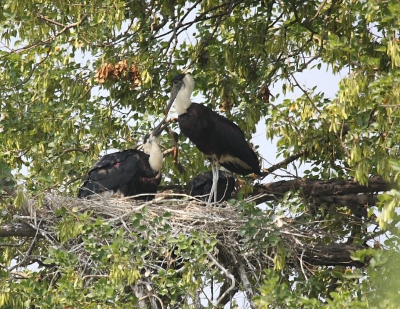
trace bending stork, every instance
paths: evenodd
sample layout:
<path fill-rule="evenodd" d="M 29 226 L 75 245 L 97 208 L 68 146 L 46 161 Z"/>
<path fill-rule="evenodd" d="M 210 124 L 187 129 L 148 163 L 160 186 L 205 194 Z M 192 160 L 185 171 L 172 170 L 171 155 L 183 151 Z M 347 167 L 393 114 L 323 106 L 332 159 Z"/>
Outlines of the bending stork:
<path fill-rule="evenodd" d="M 178 114 L 178 121 L 181 132 L 193 142 L 199 150 L 209 157 L 217 161 L 217 167 L 212 164 L 213 178 L 213 188 L 209 200 L 211 203 L 213 193 L 215 202 L 217 197 L 216 192 L 218 177 L 218 163 L 230 171 L 238 174 L 245 175 L 251 173 L 260 174 L 261 172 L 257 156 L 249 146 L 246 140 L 243 132 L 236 124 L 203 105 L 192 102 L 190 98 L 194 88 L 194 78 L 189 74 L 179 74 L 173 80 L 173 86 L 166 112 L 167 114 L 175 100 L 175 108 Z"/>
<path fill-rule="evenodd" d="M 111 191 L 112 194 L 119 194 L 123 196 L 130 196 L 149 193 L 155 194 L 161 181 L 161 175 L 160 170 L 162 166 L 163 155 L 156 139 L 161 133 L 165 126 L 162 126 L 164 122 L 163 120 L 153 131 L 145 136 L 143 147 L 143 151 L 135 149 L 131 149 L 123 151 L 105 155 L 97 162 L 93 166 L 88 173 L 87 179 L 79 190 L 78 195 L 79 198 L 91 198 L 94 194 L 98 194 Z M 150 196 L 143 196 L 138 199 L 146 199 Z"/>

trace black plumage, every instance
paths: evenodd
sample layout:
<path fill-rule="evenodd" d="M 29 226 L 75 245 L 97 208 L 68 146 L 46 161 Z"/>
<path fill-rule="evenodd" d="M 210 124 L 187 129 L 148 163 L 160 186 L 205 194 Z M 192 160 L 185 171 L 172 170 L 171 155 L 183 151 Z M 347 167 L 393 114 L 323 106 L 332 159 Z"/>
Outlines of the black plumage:
<path fill-rule="evenodd" d="M 212 170 L 207 172 L 203 172 L 196 176 L 192 181 L 192 186 L 190 194 L 191 196 L 198 197 L 206 201 L 209 199 L 209 195 L 212 189 L 213 179 Z M 233 176 L 229 173 L 224 171 L 219 170 L 219 175 L 217 187 L 217 201 L 220 202 L 229 200 L 234 189 L 235 185 L 235 180 Z"/>
<path fill-rule="evenodd" d="M 246 175 L 250 173 L 260 174 L 261 172 L 257 156 L 247 143 L 243 131 L 234 123 L 230 120 L 218 114 L 204 105 L 191 102 L 190 97 L 194 87 L 194 81 L 190 74 L 180 74 L 173 79 L 173 87 L 167 109 L 167 112 L 175 100 L 175 107 L 178 113 L 178 121 L 181 132 L 193 142 L 199 150 L 209 157 L 216 159 L 220 164 L 228 170 L 237 174 Z"/>
<path fill-rule="evenodd" d="M 156 193 L 157 188 L 161 181 L 161 175 L 157 172 L 153 171 L 149 164 L 149 155 L 140 150 L 132 149 L 105 155 L 97 162 L 93 166 L 88 173 L 88 177 L 79 191 L 78 197 L 85 198 L 94 194 L 98 194 L 107 191 L 113 191 L 113 193 L 118 193 L 124 196 L 131 196 L 146 193 Z"/>
<path fill-rule="evenodd" d="M 228 170 L 237 174 L 246 175 L 252 172 L 256 174 L 260 174 L 260 170 L 257 157 L 253 150 L 249 146 L 244 137 L 244 134 L 238 126 L 228 119 L 216 113 L 204 105 L 192 103 L 185 114 L 178 116 L 178 122 L 182 133 L 192 141 L 202 153 L 209 157 L 215 158 L 220 164 Z M 200 119 L 194 126 L 194 119 Z"/>
<path fill-rule="evenodd" d="M 157 141 L 157 138 L 165 127 L 163 125 L 165 118 L 152 132 L 146 135 L 143 146 L 144 151 L 135 149 L 131 149 L 105 155 L 97 162 L 93 166 L 88 173 L 87 179 L 79 190 L 78 197 L 83 198 L 90 197 L 95 194 L 100 194 L 104 192 L 110 192 L 119 194 L 123 196 L 131 196 L 141 194 L 155 194 L 161 181 L 161 175 L 160 171 L 162 164 L 163 156 Z M 137 198 L 148 199 L 149 195 Z"/>

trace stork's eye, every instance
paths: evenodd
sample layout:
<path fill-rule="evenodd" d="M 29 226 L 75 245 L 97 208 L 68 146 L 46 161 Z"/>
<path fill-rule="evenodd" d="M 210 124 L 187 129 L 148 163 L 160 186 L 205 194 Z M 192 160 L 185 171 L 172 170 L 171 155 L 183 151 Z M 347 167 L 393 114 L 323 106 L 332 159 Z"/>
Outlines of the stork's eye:
<path fill-rule="evenodd" d="M 144 143 L 147 143 L 150 137 L 150 134 L 146 134 L 144 138 Z"/>

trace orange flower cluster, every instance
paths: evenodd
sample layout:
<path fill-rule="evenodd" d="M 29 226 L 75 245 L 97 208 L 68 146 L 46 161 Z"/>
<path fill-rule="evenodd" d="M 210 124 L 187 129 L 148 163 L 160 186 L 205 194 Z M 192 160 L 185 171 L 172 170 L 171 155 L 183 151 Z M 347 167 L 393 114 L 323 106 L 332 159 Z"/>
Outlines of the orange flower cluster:
<path fill-rule="evenodd" d="M 136 65 L 133 62 L 130 67 L 126 60 L 121 60 L 116 64 L 106 63 L 102 64 L 100 68 L 97 71 L 95 75 L 94 80 L 102 85 L 106 81 L 114 81 L 118 80 L 129 81 L 131 82 L 131 89 L 135 89 L 136 87 L 140 86 L 141 82 L 141 78 Z"/>

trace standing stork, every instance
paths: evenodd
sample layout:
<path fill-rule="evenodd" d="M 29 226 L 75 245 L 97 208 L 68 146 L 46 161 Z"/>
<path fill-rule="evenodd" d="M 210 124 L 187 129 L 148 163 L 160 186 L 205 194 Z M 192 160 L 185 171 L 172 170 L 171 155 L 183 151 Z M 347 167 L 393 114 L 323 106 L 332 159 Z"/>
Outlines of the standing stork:
<path fill-rule="evenodd" d="M 78 197 L 83 198 L 92 197 L 92 195 L 110 191 L 114 194 L 119 194 L 123 196 L 131 196 L 139 194 L 156 193 L 158 187 L 161 181 L 161 175 L 160 171 L 162 166 L 163 155 L 158 143 L 157 139 L 164 128 L 164 119 L 154 130 L 145 136 L 143 147 L 143 151 L 135 149 L 130 149 L 110 154 L 105 155 L 97 162 L 93 166 L 88 173 L 88 177 L 78 192 Z M 147 200 L 148 196 L 138 197 Z"/>
<path fill-rule="evenodd" d="M 211 158 L 217 161 L 216 167 L 212 163 L 213 181 L 213 188 L 208 201 L 211 202 L 213 193 L 215 203 L 217 197 L 216 192 L 218 177 L 218 163 L 228 170 L 237 174 L 246 175 L 252 173 L 259 175 L 261 172 L 257 156 L 247 143 L 243 131 L 234 123 L 230 120 L 218 114 L 206 106 L 192 102 L 190 98 L 194 88 L 194 78 L 189 74 L 180 74 L 173 78 L 173 85 L 166 111 L 167 114 L 175 100 L 175 108 L 178 114 L 178 121 L 181 132 L 193 142 L 202 153 Z"/>

